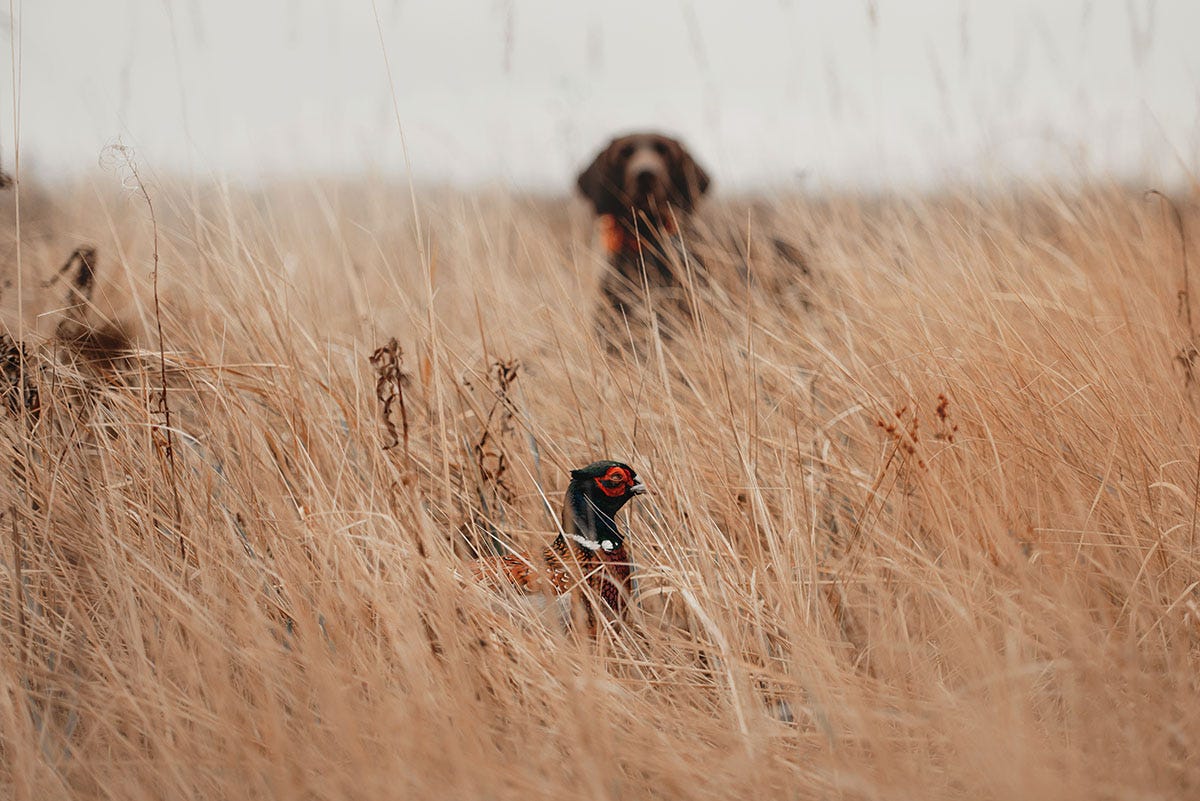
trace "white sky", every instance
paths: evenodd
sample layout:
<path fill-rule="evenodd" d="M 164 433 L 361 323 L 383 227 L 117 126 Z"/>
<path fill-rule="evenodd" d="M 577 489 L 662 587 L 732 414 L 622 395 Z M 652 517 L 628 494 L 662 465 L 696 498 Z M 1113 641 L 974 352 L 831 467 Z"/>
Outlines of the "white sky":
<path fill-rule="evenodd" d="M 384 44 L 369 0 L 16 0 L 22 165 L 53 176 L 93 169 L 103 145 L 119 138 L 151 169 L 252 176 L 313 170 L 404 172 L 385 60 L 386 49 L 413 168 L 419 178 L 466 184 L 501 182 L 536 188 L 567 188 L 579 166 L 615 131 L 649 127 L 679 133 L 725 188 L 772 184 L 890 186 L 1049 173 L 1071 177 L 1104 172 L 1155 183 L 1192 174 L 1200 164 L 1200 0 L 677 0 L 484 0 L 376 0 Z M 9 169 L 13 162 L 12 76 L 7 63 L 0 67 L 0 158 Z"/>

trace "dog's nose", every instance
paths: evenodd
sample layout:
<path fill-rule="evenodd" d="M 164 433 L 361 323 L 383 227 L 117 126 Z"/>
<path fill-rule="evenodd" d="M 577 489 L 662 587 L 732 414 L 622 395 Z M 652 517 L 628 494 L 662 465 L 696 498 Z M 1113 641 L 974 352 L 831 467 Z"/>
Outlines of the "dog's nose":
<path fill-rule="evenodd" d="M 653 188 L 657 178 L 656 173 L 647 169 L 639 171 L 636 175 L 636 180 L 637 186 L 640 191 L 647 191 Z"/>

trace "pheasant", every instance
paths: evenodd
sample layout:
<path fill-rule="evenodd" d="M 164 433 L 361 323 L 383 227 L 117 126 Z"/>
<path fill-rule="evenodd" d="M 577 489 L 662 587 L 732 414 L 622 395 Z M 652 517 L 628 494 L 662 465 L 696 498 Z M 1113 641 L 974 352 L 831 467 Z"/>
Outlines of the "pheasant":
<path fill-rule="evenodd" d="M 592 598 L 600 598 L 607 608 L 606 613 L 618 620 L 622 619 L 632 588 L 631 570 L 623 536 L 616 523 L 615 515 L 630 499 L 647 491 L 631 467 L 622 463 L 605 460 L 572 471 L 563 506 L 560 533 L 549 546 L 534 554 L 509 554 L 475 560 L 472 572 L 475 579 L 495 589 L 515 587 L 521 594 L 567 596 L 582 603 L 589 634 L 595 636 L 598 621 Z"/>

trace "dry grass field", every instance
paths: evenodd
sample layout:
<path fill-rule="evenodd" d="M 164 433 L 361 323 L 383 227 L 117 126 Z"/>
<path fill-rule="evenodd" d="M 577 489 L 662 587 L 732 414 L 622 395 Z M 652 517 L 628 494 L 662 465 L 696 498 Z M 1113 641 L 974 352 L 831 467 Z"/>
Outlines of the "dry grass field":
<path fill-rule="evenodd" d="M 602 260 L 581 202 L 419 190 L 416 216 L 407 186 L 310 181 L 258 191 L 149 182 L 155 225 L 142 195 L 108 173 L 74 189 L 22 186 L 18 219 L 11 189 L 3 195 L 4 404 L 0 405 L 0 781 L 8 798 L 227 799 L 1156 799 L 1200 796 L 1200 556 L 1196 555 L 1200 468 L 1200 376 L 1194 375 L 1200 298 L 1189 297 L 1177 228 L 1169 207 L 1135 189 L 1038 187 L 934 196 L 723 199 L 705 209 L 711 282 L 694 284 L 677 335 L 664 340 L 631 330 L 635 348 L 599 341 L 591 317 Z M 550 540 L 568 470 L 605 456 L 630 462 L 653 491 L 622 514 L 637 565 L 638 601 L 627 628 L 590 640 L 466 581 L 463 561 L 501 541 L 524 549 Z M 810 278 L 761 243 L 781 235 L 806 252 Z M 54 275 L 77 245 L 95 246 L 94 281 L 78 263 Z M 749 251 L 747 281 L 720 249 Z M 1195 208 L 1178 201 L 1187 229 L 1200 224 Z M 159 314 L 152 278 L 157 245 Z"/>

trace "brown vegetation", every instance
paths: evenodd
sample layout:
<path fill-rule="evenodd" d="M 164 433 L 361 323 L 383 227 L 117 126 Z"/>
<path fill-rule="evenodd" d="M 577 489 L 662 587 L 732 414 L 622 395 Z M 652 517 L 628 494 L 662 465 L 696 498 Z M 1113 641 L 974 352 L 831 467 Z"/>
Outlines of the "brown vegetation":
<path fill-rule="evenodd" d="M 586 211 L 524 198 L 425 194 L 418 228 L 402 188 L 310 184 L 257 193 L 155 190 L 158 244 L 140 196 L 99 203 L 89 188 L 24 222 L 19 260 L 12 227 L 4 232 L 0 514 L 0 782 L 13 798 L 1057 798 L 1195 797 L 1200 791 L 1200 561 L 1196 549 L 1200 469 L 1200 386 L 1191 376 L 1196 344 L 1176 225 L 1159 201 L 1114 188 L 944 197 L 784 199 L 708 209 L 718 225 L 746 231 L 753 281 L 713 280 L 673 339 L 614 352 L 590 325 L 602 263 Z M 567 634 L 463 579 L 462 560 L 498 539 L 524 549 L 547 541 L 568 470 L 602 457 L 629 461 L 652 491 L 625 519 L 640 595 L 627 630 L 590 639 Z M 762 229 L 802 244 L 812 280 L 793 281 L 796 263 L 753 243 Z M 80 275 L 45 284 L 80 240 L 96 244 L 85 300 Z M 108 321 L 119 340 L 102 359 L 77 359 L 79 335 Z M 150 276 L 157 249 L 161 313 L 156 317 Z"/>

